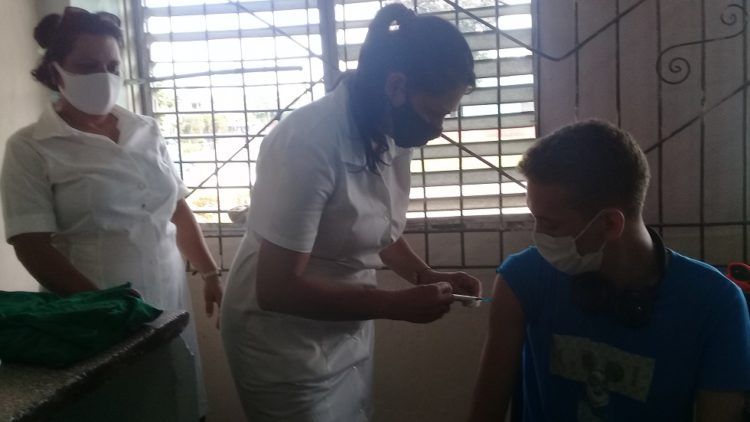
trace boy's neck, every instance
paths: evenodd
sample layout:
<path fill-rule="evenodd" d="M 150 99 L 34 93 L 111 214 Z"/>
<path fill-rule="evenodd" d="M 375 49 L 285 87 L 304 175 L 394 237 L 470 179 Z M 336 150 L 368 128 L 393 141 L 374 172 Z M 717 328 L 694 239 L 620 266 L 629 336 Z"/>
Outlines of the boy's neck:
<path fill-rule="evenodd" d="M 637 220 L 627 221 L 622 237 L 605 249 L 605 255 L 603 259 L 601 272 L 604 278 L 612 282 L 615 288 L 619 290 L 642 288 L 656 283 L 661 275 L 658 250 L 642 219 L 638 218 Z"/>

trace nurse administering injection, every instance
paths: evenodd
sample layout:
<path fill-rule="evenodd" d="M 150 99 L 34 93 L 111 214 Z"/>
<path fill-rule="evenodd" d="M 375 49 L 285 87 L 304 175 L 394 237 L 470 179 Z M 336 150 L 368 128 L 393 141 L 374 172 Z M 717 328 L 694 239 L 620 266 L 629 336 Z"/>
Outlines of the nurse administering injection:
<path fill-rule="evenodd" d="M 356 71 L 344 77 L 333 93 L 288 115 L 263 141 L 258 161 L 258 176 L 248 217 L 248 229 L 233 264 L 222 310 L 222 333 L 227 356 L 248 420 L 259 422 L 354 422 L 371 420 L 370 389 L 372 369 L 373 319 L 380 318 L 427 323 L 442 317 L 457 299 L 452 294 L 481 296 L 480 281 L 464 273 L 434 271 L 414 253 L 403 236 L 409 199 L 411 150 L 441 135 L 443 118 L 457 108 L 461 97 L 475 85 L 472 54 L 466 41 L 454 26 L 438 17 L 418 16 L 400 4 L 390 4 L 381 9 L 369 26 Z M 375 270 L 385 265 L 415 286 L 395 291 L 377 289 Z"/>

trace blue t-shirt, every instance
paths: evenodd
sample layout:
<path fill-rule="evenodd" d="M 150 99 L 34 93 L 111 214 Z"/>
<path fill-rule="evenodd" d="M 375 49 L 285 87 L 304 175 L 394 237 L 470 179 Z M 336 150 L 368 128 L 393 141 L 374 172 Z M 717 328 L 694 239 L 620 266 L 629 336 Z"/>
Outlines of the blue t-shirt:
<path fill-rule="evenodd" d="M 651 318 L 646 326 L 636 329 L 617 322 L 607 315 L 587 313 L 573 304 L 570 291 L 571 277 L 555 269 L 532 247 L 507 259 L 497 270 L 507 282 L 522 306 L 526 323 L 522 363 L 523 421 L 691 421 L 696 390 L 750 391 L 750 322 L 747 306 L 740 290 L 713 267 L 670 251 L 671 259 L 660 287 Z"/>

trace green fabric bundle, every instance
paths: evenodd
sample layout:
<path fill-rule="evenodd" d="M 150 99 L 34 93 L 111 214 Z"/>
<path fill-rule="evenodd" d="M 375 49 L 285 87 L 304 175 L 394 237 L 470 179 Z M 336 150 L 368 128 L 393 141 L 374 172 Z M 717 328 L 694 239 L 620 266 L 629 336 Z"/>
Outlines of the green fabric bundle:
<path fill-rule="evenodd" d="M 147 304 L 133 294 L 129 283 L 104 290 L 85 292 L 63 297 L 51 293 L 9 292 L 0 291 L 0 359 L 4 362 L 17 362 L 61 368 L 97 354 L 121 341 L 144 324 L 157 318 L 163 312 Z"/>

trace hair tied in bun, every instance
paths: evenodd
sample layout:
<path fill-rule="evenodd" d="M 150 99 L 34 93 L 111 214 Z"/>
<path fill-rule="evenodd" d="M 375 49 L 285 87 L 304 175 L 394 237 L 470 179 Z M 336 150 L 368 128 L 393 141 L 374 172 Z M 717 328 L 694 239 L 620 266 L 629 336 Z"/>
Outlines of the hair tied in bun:
<path fill-rule="evenodd" d="M 37 42 L 42 48 L 47 49 L 55 38 L 58 29 L 63 16 L 59 14 L 47 14 L 39 23 L 34 30 L 34 37 Z"/>

